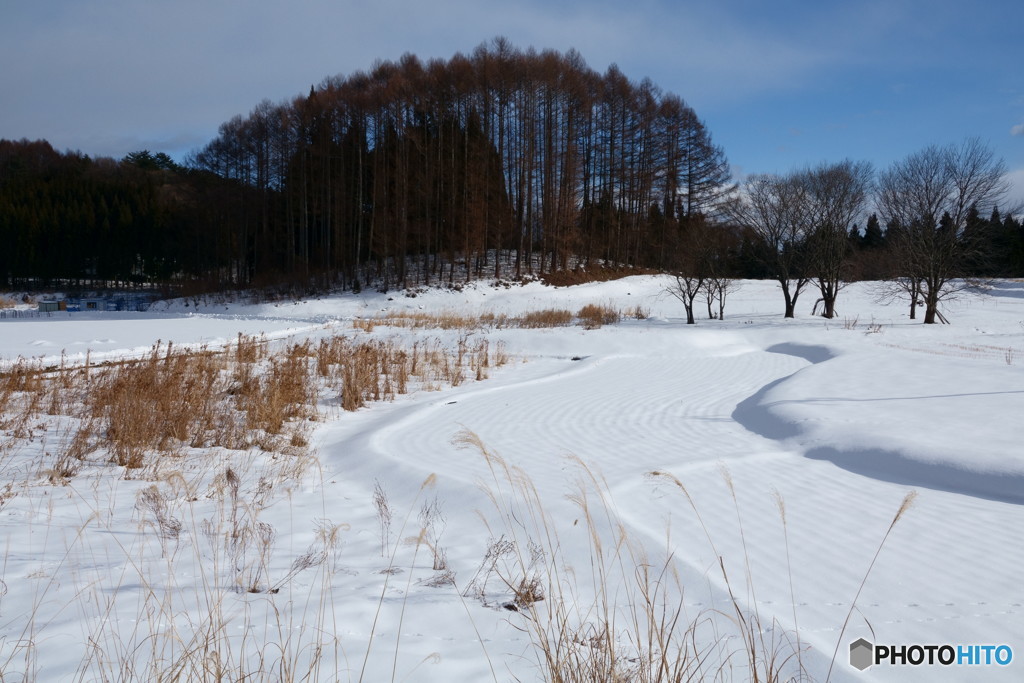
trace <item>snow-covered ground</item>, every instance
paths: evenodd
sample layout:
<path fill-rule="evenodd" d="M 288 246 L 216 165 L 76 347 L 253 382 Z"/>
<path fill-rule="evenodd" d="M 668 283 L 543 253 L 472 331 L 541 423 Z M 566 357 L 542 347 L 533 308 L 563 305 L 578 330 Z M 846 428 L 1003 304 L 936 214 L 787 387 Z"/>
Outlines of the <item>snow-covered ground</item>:
<path fill-rule="evenodd" d="M 281 464 L 256 452 L 211 454 L 218 467 L 164 466 L 158 481 L 141 481 L 112 466 L 86 468 L 66 486 L 51 486 L 33 467 L 60 436 L 43 433 L 3 453 L 0 518 L 0 680 L 151 679 L 150 661 L 169 661 L 205 647 L 230 664 L 261 658 L 280 667 L 278 678 L 301 679 L 315 660 L 318 680 L 499 681 L 543 678 L 525 614 L 501 609 L 532 542 L 543 577 L 559 579 L 538 614 L 565 599 L 581 623 L 600 624 L 602 600 L 623 609 L 636 595 L 637 566 L 667 567 L 682 592 L 683 618 L 711 663 L 703 673 L 742 681 L 748 677 L 731 591 L 765 651 L 778 651 L 814 678 L 833 680 L 1021 680 L 1024 672 L 1024 282 L 1001 282 L 985 294 L 966 294 L 943 309 L 952 324 L 931 326 L 908 320 L 905 303 L 879 304 L 869 283 L 842 291 L 835 321 L 810 316 L 814 291 L 803 294 L 797 320 L 782 319 L 782 296 L 772 282 L 746 282 L 727 302 L 725 319 L 686 324 L 682 304 L 664 292 L 669 279 L 645 276 L 569 288 L 468 286 L 461 291 L 349 295 L 265 305 L 167 306 L 147 314 L 55 314 L 51 318 L 0 320 L 0 364 L 25 355 L 51 363 L 142 354 L 156 341 L 216 348 L 244 332 L 281 340 L 357 334 L 351 320 L 400 311 L 514 314 L 595 303 L 650 313 L 599 328 L 480 328 L 471 332 L 376 328 L 377 337 L 454 339 L 461 335 L 503 342 L 513 360 L 478 382 L 412 394 L 346 414 L 325 404 L 312 439 L 317 461 L 297 480 L 281 474 Z M 848 644 L 861 637 L 878 644 L 1009 645 L 1015 658 L 1008 666 L 874 666 L 861 674 L 848 664 Z M 248 546 L 277 592 L 245 593 L 231 584 L 245 560 L 217 534 L 240 514 L 264 524 L 264 540 Z M 485 556 L 501 539 L 517 543 L 489 576 Z M 594 583 L 595 533 L 612 573 Z M 876 552 L 909 491 L 918 496 L 892 529 L 872 566 Z M 158 506 L 182 528 L 173 534 L 154 520 Z M 228 465 L 243 476 L 237 496 L 222 475 Z M 432 549 L 444 552 L 451 575 L 432 569 Z M 156 485 L 162 502 L 146 508 L 140 493 Z M 394 514 L 390 529 L 381 526 L 381 500 Z M 433 521 L 423 525 L 423 505 L 434 508 Z M 621 615 L 613 631 L 633 629 Z M 614 538 L 627 540 L 614 557 Z"/>

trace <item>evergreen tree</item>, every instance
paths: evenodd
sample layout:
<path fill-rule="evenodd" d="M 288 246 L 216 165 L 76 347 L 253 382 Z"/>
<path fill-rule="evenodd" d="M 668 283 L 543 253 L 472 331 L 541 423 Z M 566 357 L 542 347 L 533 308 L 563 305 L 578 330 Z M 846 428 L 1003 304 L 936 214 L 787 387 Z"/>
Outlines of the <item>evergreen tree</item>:
<path fill-rule="evenodd" d="M 863 249 L 877 249 L 885 246 L 885 235 L 882 230 L 876 213 L 872 213 L 868 219 L 865 228 L 864 233 L 860 241 L 860 247 Z"/>

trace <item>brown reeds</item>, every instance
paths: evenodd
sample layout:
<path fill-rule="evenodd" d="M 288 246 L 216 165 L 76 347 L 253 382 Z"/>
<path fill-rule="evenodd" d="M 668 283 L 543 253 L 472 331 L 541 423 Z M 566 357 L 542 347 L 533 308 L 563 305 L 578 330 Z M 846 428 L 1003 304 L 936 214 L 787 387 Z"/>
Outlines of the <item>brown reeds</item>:
<path fill-rule="evenodd" d="M 226 349 L 188 349 L 158 342 L 141 358 L 94 363 L 87 357 L 84 365 L 71 366 L 63 356 L 58 366 L 44 367 L 40 360 L 17 360 L 0 373 L 0 426 L 13 438 L 4 440 L 4 450 L 31 439 L 34 431 L 55 428 L 57 446 L 51 450 L 54 461 L 41 468 L 56 481 L 66 481 L 90 455 L 98 453 L 127 470 L 139 470 L 155 458 L 179 456 L 194 448 L 250 449 L 254 447 L 273 452 L 299 452 L 308 446 L 309 423 L 318 419 L 322 400 L 351 412 L 375 401 L 388 401 L 413 390 L 459 385 L 468 379 L 485 380 L 491 369 L 509 361 L 503 345 L 465 333 L 452 346 L 437 339 L 420 339 L 407 346 L 395 339 L 352 339 L 340 336 L 273 347 L 263 338 L 241 336 Z"/>
<path fill-rule="evenodd" d="M 475 316 L 449 312 L 435 313 L 413 312 L 390 312 L 379 316 L 353 319 L 352 323 L 354 328 L 371 333 L 376 327 L 391 327 L 413 329 L 428 329 L 459 330 L 469 333 L 489 329 L 513 328 L 536 329 L 570 326 L 575 320 L 586 329 L 594 329 L 619 322 L 624 315 L 610 304 L 587 304 L 574 315 L 570 310 L 553 308 L 525 312 L 514 316 L 503 314 L 485 313 Z M 650 314 L 637 305 L 629 314 L 641 320 Z"/>
<path fill-rule="evenodd" d="M 471 316 L 451 311 L 445 311 L 433 313 L 415 311 L 413 312 L 390 312 L 385 316 L 366 318 L 357 318 L 353 320 L 353 327 L 366 332 L 372 332 L 376 326 L 394 327 L 412 329 L 434 329 L 471 331 L 486 326 L 500 326 L 500 319 L 492 315 Z"/>
<path fill-rule="evenodd" d="M 615 308 L 609 305 L 603 304 L 587 304 L 580 309 L 577 315 L 580 325 L 587 329 L 596 329 L 608 324 L 614 324 L 619 322 L 621 318 L 620 312 Z"/>
<path fill-rule="evenodd" d="M 532 311 L 517 317 L 516 322 L 516 326 L 529 329 L 534 328 L 546 328 L 567 326 L 571 324 L 573 317 L 570 311 L 562 309 L 544 309 L 546 310 Z"/>
<path fill-rule="evenodd" d="M 229 467 L 213 479 L 208 496 L 216 500 L 216 509 L 197 522 L 192 498 L 180 499 L 187 484 L 179 477 L 138 490 L 135 507 L 141 528 L 151 531 L 146 537 L 158 539 L 162 561 L 153 576 L 143 560 L 149 542 L 124 548 L 126 563 L 114 582 L 139 586 L 131 595 L 138 605 L 133 628 L 123 629 L 113 615 L 120 590 L 108 596 L 94 586 L 84 588 L 79 598 L 84 614 L 96 613 L 88 622 L 85 654 L 74 675 L 80 680 L 235 681 L 316 681 L 332 677 L 320 669 L 326 657 L 339 661 L 339 638 L 329 633 L 332 575 L 338 571 L 335 560 L 343 527 L 326 520 L 318 521 L 313 541 L 293 558 L 287 570 L 271 563 L 271 556 L 281 554 L 275 543 L 276 529 L 258 518 L 263 504 L 240 474 Z M 300 573 L 317 580 L 320 596 L 288 614 L 272 606 L 265 621 L 257 621 L 255 602 L 248 602 L 241 616 L 227 605 L 227 593 L 265 595 L 268 601 L 289 586 Z M 199 573 L 194 593 L 177 584 L 174 572 L 162 573 L 182 561 L 195 567 Z M 233 628 L 241 622 L 245 625 L 238 632 Z M 6 670 L 0 661 L 0 679 Z"/>

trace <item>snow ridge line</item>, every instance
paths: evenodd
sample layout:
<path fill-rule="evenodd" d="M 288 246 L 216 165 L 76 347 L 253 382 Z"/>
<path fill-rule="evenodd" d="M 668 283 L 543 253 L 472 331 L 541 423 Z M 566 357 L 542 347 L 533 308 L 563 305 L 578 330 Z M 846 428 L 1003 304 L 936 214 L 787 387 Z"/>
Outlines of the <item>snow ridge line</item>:
<path fill-rule="evenodd" d="M 902 451 L 879 448 L 867 448 L 855 450 L 842 450 L 833 446 L 821 446 L 805 449 L 791 441 L 803 433 L 798 424 L 780 417 L 772 412 L 770 403 L 766 399 L 772 390 L 795 377 L 806 368 L 801 369 L 767 384 L 739 403 L 733 413 L 733 419 L 749 431 L 772 440 L 785 441 L 809 459 L 831 462 L 841 468 L 858 475 L 895 484 L 926 488 L 1012 504 L 1024 505 L 1024 476 L 998 472 L 977 472 L 949 464 L 909 458 Z M 803 358 L 812 366 L 826 362 L 836 356 L 828 347 L 785 343 L 771 346 L 765 351 Z"/>

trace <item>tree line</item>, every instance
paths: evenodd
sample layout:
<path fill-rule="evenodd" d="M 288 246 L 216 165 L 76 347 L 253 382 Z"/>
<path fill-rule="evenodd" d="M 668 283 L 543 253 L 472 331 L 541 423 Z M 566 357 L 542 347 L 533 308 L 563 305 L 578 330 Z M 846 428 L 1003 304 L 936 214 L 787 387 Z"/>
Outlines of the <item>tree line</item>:
<path fill-rule="evenodd" d="M 620 264 L 668 265 L 677 222 L 714 208 L 729 186 L 728 160 L 693 110 L 679 96 L 663 93 L 649 80 L 634 84 L 614 65 L 601 75 L 589 68 L 578 53 L 520 51 L 500 38 L 468 55 L 424 62 L 409 53 L 396 62 L 380 62 L 369 71 L 328 79 L 306 96 L 281 104 L 262 102 L 246 117 L 237 117 L 221 126 L 218 137 L 192 157 L 190 165 L 236 182 L 257 197 L 228 258 L 234 264 L 233 281 L 246 281 L 261 269 L 303 274 L 329 272 L 354 281 L 366 264 L 387 284 L 408 285 L 410 277 L 436 279 L 453 276 L 455 260 L 463 260 L 462 275 L 520 276 L 599 261 Z M 496 251 L 507 257 L 487 260 Z"/>
<path fill-rule="evenodd" d="M 118 161 L 54 151 L 46 141 L 0 141 L 0 277 L 8 287 L 62 283 L 157 284 L 202 291 L 284 284 L 299 291 L 332 287 L 406 287 L 480 277 L 515 278 L 604 265 L 642 266 L 675 273 L 690 320 L 698 293 L 725 295 L 733 278 L 773 278 L 782 287 L 786 316 L 792 316 L 802 291 L 816 288 L 823 315 L 832 317 L 842 284 L 859 278 L 888 279 L 934 322 L 939 302 L 970 276 L 1015 276 L 1024 273 L 1024 235 L 1012 210 L 1000 215 L 1006 166 L 978 141 L 921 151 L 878 175 L 869 164 L 847 160 L 781 174 L 760 174 L 734 185 L 725 154 L 690 106 L 648 81 L 634 82 L 613 65 L 601 75 L 588 67 L 577 52 L 519 50 L 500 37 L 469 54 L 423 62 L 413 55 L 375 64 L 369 71 L 329 78 L 303 95 L 281 103 L 264 102 L 222 124 L 216 137 L 179 165 L 165 154 L 139 150 Z"/>
<path fill-rule="evenodd" d="M 254 286 L 276 281 L 323 281 L 349 288 L 371 280 L 390 287 L 455 278 L 485 275 L 519 277 L 600 262 L 667 268 L 674 253 L 679 225 L 694 216 L 712 214 L 731 188 L 727 159 L 695 112 L 677 95 L 664 93 L 650 81 L 632 82 L 614 64 L 602 75 L 589 68 L 577 52 L 522 51 L 500 37 L 468 54 L 423 62 L 413 55 L 377 63 L 370 71 L 329 78 L 307 94 L 282 103 L 260 102 L 250 113 L 225 122 L 214 139 L 179 166 L 144 151 L 113 164 L 73 154 L 57 160 L 49 150 L 42 166 L 31 158 L 44 143 L 5 143 L 4 158 L 30 157 L 27 162 L 6 163 L 0 183 L 1 235 L 18 235 L 33 248 L 0 263 L 0 273 L 8 278 L 56 276 L 195 280 L 210 288 Z M 55 217 L 39 206 L 62 201 L 77 205 Z M 123 195 L 115 202 L 104 193 L 120 181 Z M 47 261 L 54 246 L 68 251 L 67 257 Z"/>
<path fill-rule="evenodd" d="M 910 302 L 910 318 L 915 319 L 918 306 L 924 307 L 924 323 L 945 322 L 938 305 L 982 277 L 1012 277 L 1024 273 L 1024 228 L 1011 209 L 1004 219 L 998 208 L 1009 191 L 1006 164 L 976 138 L 961 143 L 929 147 L 896 162 L 876 176 L 870 164 L 847 160 L 783 174 L 758 174 L 747 179 L 737 200 L 731 206 L 731 220 L 755 236 L 750 255 L 764 267 L 764 276 L 777 280 L 783 296 L 785 317 L 793 317 L 798 298 L 807 287 L 816 287 L 823 317 L 835 317 L 837 296 L 844 284 L 862 278 L 887 280 L 890 296 L 905 294 Z M 713 266 L 693 257 L 702 252 L 692 247 L 680 266 L 693 275 L 711 271 Z M 873 207 L 862 233 L 857 223 Z M 879 215 L 887 222 L 883 232 Z"/>
<path fill-rule="evenodd" d="M 9 287 L 86 278 L 111 283 L 144 282 L 168 279 L 173 275 L 173 236 L 161 216 L 159 187 L 137 166 L 108 159 L 93 160 L 78 153 L 57 153 L 46 141 L 0 141 L 0 283 Z"/>

